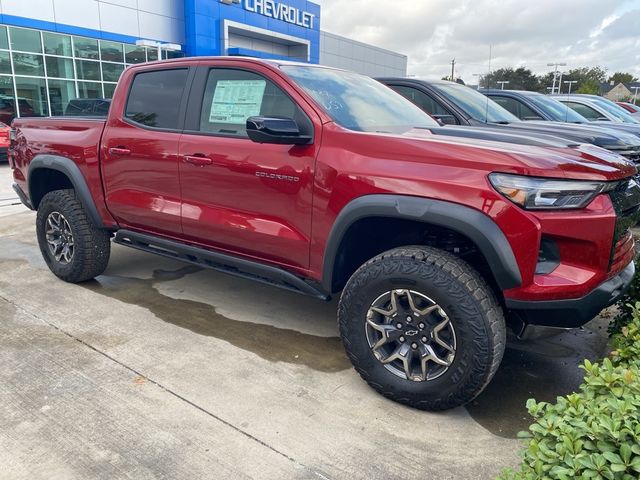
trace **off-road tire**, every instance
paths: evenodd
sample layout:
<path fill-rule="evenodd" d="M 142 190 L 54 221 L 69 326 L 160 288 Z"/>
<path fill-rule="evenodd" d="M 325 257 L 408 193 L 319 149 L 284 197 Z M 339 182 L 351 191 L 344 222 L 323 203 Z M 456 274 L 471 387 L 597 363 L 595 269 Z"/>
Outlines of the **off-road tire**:
<path fill-rule="evenodd" d="M 503 356 L 506 340 L 506 328 L 502 310 L 489 286 L 468 263 L 444 251 L 424 246 L 410 246 L 390 250 L 375 257 L 359 268 L 349 280 L 341 296 L 338 312 L 338 319 L 341 337 L 348 355 L 356 370 L 369 385 L 387 398 L 418 409 L 435 411 L 453 408 L 468 403 L 481 393 L 496 373 Z M 455 356 L 450 366 L 442 375 L 431 380 L 413 381 L 390 372 L 374 354 L 365 332 L 367 313 L 373 301 L 385 292 L 403 288 L 419 292 L 427 296 L 443 308 L 455 329 L 457 344 Z"/>
<path fill-rule="evenodd" d="M 68 189 L 52 191 L 46 194 L 41 201 L 38 207 L 36 222 L 37 238 L 42 255 L 49 269 L 58 277 L 66 282 L 77 283 L 87 281 L 103 273 L 107 266 L 110 255 L 110 233 L 106 230 L 96 227 L 86 213 L 74 190 Z M 74 251 L 71 261 L 65 264 L 57 260 L 48 247 L 46 236 L 46 222 L 52 212 L 58 212 L 66 219 L 73 235 Z"/>

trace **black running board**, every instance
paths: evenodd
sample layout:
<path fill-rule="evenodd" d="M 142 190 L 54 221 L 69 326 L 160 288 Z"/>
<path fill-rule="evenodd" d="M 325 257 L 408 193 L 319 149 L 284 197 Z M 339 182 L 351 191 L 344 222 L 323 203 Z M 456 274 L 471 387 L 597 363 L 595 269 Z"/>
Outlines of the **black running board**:
<path fill-rule="evenodd" d="M 240 277 L 244 278 L 327 301 L 331 297 L 318 287 L 291 273 L 282 269 L 249 260 L 178 242 L 154 236 L 126 230 L 119 230 L 116 234 L 114 242 L 118 244 L 151 253 Z"/>

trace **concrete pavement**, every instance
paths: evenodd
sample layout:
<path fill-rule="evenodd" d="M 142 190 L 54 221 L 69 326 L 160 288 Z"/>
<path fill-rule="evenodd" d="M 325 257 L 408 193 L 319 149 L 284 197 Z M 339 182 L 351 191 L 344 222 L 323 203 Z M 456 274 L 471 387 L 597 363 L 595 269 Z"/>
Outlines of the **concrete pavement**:
<path fill-rule="evenodd" d="M 114 245 L 108 272 L 94 281 L 75 286 L 57 280 L 46 268 L 35 243 L 34 212 L 0 203 L 0 466 L 2 479 L 194 478 L 467 479 L 491 479 L 504 467 L 518 463 L 515 433 L 529 423 L 523 401 L 531 396 L 550 400 L 573 389 L 581 381 L 577 363 L 586 356 L 596 359 L 606 349 L 601 320 L 587 329 L 509 346 L 503 365 L 488 390 L 469 407 L 436 414 L 413 410 L 386 400 L 368 387 L 351 368 L 337 337 L 335 305 L 193 267 Z M 0 199 L 10 183 L 8 167 L 0 164 Z"/>

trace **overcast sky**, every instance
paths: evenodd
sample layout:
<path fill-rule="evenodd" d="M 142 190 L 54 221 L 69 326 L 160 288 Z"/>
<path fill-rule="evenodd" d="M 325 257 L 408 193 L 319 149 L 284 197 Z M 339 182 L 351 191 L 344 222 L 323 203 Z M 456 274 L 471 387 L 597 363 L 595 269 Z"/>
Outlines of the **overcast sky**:
<path fill-rule="evenodd" d="M 628 71 L 640 78 L 640 0 L 412 0 L 316 0 L 322 7 L 322 29 L 409 55 L 409 75 L 440 77 L 450 74 L 450 60 L 456 58 L 456 74 L 469 83 L 476 83 L 473 73 L 485 73 L 489 67 L 489 46 L 493 45 L 491 68 L 527 66 L 537 73 L 549 72 L 548 63 L 562 62 L 568 64 L 564 69 L 586 66 L 600 66 L 612 73 L 616 71 Z"/>

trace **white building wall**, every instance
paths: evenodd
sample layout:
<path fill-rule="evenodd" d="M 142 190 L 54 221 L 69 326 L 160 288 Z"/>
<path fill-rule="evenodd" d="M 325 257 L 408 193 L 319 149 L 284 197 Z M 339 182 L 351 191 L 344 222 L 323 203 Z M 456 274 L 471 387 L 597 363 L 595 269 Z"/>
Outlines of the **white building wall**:
<path fill-rule="evenodd" d="M 373 77 L 380 76 L 406 76 L 408 59 L 405 55 L 346 38 L 338 35 L 322 31 L 320 39 L 320 64 L 328 66 L 350 70 Z"/>
<path fill-rule="evenodd" d="M 180 44 L 184 44 L 185 40 L 184 4 L 183 0 L 0 0 L 0 14 L 11 15 L 97 30 L 140 38 Z"/>

